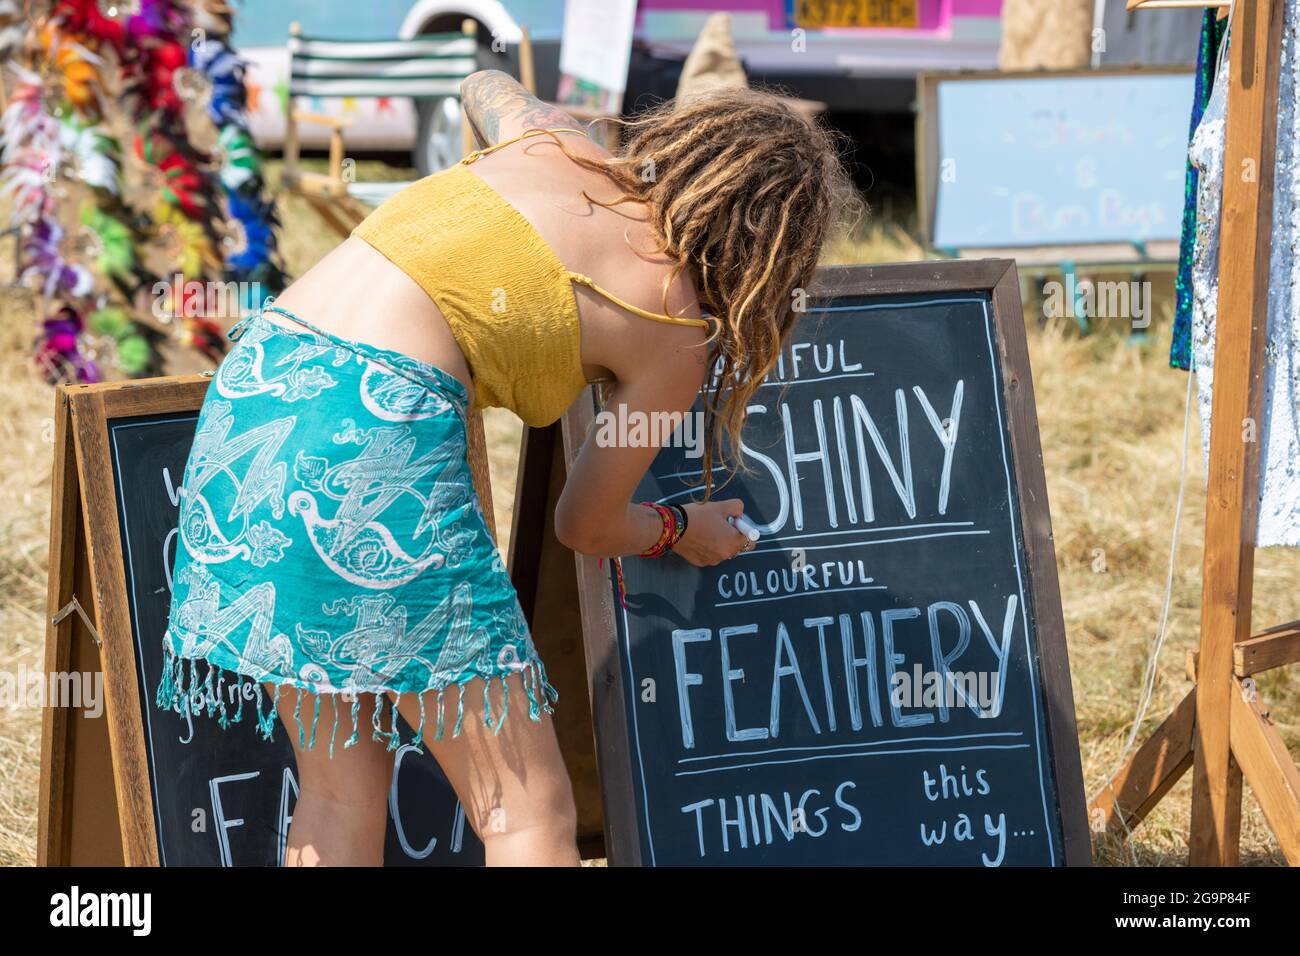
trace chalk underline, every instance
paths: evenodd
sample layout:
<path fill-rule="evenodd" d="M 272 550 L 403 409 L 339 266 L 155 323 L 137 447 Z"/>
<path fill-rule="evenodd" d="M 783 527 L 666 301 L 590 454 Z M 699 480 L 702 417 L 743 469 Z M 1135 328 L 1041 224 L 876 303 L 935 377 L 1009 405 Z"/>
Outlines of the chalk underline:
<path fill-rule="evenodd" d="M 815 589 L 777 596 L 747 599 L 747 600 L 720 602 L 713 604 L 714 608 L 761 603 L 765 603 L 793 598 L 816 596 L 857 591 L 876 590 L 886 590 L 886 585 L 867 585 L 830 589 Z"/>
<path fill-rule="evenodd" d="M 1010 737 L 1016 738 L 1023 737 L 1024 733 L 1020 731 L 1008 731 L 973 734 L 964 734 L 940 736 L 917 736 L 869 741 L 858 741 L 833 744 L 770 748 L 729 753 L 685 757 L 678 760 L 679 764 L 781 753 L 800 752 L 808 752 L 854 748 L 859 749 L 905 743 L 987 739 Z"/>
<path fill-rule="evenodd" d="M 938 522 L 907 524 L 902 525 L 858 528 L 818 532 L 811 532 L 766 538 L 764 543 L 777 543 L 802 540 L 813 538 L 849 535 L 853 534 L 885 532 L 926 528 L 947 527 L 969 527 L 974 525 L 974 521 L 952 521 L 948 522 Z"/>
<path fill-rule="evenodd" d="M 1028 749 L 1030 745 L 1026 743 L 1008 745 L 986 744 L 963 747 L 925 747 L 883 751 L 813 755 L 785 760 L 761 761 L 697 770 L 677 771 L 673 773 L 675 777 L 699 775 L 769 766 L 792 764 L 830 759 L 848 759 L 919 753 L 952 753 L 972 751 Z"/>
<path fill-rule="evenodd" d="M 876 372 L 854 372 L 812 377 L 801 379 L 776 380 L 764 382 L 759 388 L 778 387 L 817 383 L 841 379 L 873 377 Z"/>
<path fill-rule="evenodd" d="M 972 535 L 988 535 L 990 530 L 974 530 L 939 532 L 933 533 L 862 541 L 800 547 L 796 550 L 809 551 L 836 549 L 845 549 L 908 541 Z M 776 553 L 792 550 L 779 546 L 755 549 L 736 554 L 733 559 L 750 558 L 761 554 Z"/>

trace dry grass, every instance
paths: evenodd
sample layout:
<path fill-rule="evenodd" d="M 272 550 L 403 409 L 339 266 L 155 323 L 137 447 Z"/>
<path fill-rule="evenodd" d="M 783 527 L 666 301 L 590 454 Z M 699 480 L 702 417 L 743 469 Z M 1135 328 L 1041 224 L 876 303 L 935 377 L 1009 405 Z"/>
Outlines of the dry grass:
<path fill-rule="evenodd" d="M 1087 792 L 1095 793 L 1119 761 L 1140 691 L 1143 669 L 1159 621 L 1180 468 L 1186 376 L 1167 367 L 1168 302 L 1159 310 L 1151 343 L 1130 344 L 1123 330 L 1103 327 L 1085 339 L 1071 326 L 1041 326 L 1030 316 L 1029 339 L 1060 573 Z M 28 357 L 35 313 L 27 295 L 8 289 L 0 293 L 0 440 L 8 452 L 8 476 L 0 486 L 0 670 L 41 667 L 49 503 L 51 391 L 32 374 Z M 1173 585 L 1170 631 L 1143 735 L 1149 732 L 1189 688 L 1183 659 L 1197 639 L 1204 495 L 1199 435 L 1193 422 L 1186 501 Z M 40 713 L 25 709 L 0 710 L 0 865 L 34 862 Z M 1190 806 L 1189 773 L 1126 844 L 1099 846 L 1098 861 L 1110 864 L 1174 865 L 1184 863 Z M 1275 549 L 1258 552 L 1254 612 L 1259 628 L 1294 618 L 1300 554 Z M 504 537 L 508 535 L 519 422 L 509 413 L 493 411 L 487 420 L 497 518 Z M 299 274 L 337 241 L 301 202 L 284 198 L 280 211 L 289 227 L 282 243 L 291 274 Z M 902 228 L 873 224 L 863 236 L 832 249 L 831 261 L 895 261 L 921 257 L 921 250 Z M 1258 682 L 1294 755 L 1300 751 L 1300 684 L 1292 670 L 1264 674 Z M 1253 798 L 1247 795 L 1242 832 L 1242 860 L 1251 863 L 1284 862 Z M 359 174 L 400 177 L 407 172 L 363 164 Z M 6 246 L 0 281 L 10 279 Z"/>
<path fill-rule="evenodd" d="M 52 459 L 52 391 L 35 377 L 30 362 L 33 307 L 29 296 L 6 289 L 0 295 L 0 440 L 8 451 L 5 478 L 0 484 L 0 671 L 16 675 L 21 668 L 40 670 L 43 665 L 44 630 L 43 626 L 49 527 L 49 476 Z M 39 770 L 40 712 L 11 702 L 0 710 L 0 866 L 34 862 L 36 826 L 36 795 Z"/>

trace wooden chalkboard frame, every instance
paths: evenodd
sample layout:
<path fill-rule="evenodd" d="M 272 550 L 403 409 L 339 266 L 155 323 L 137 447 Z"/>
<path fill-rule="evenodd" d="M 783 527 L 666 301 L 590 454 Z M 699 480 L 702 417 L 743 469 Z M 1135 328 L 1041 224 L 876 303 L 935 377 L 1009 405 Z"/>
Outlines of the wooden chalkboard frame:
<path fill-rule="evenodd" d="M 100 664 L 104 677 L 105 712 L 111 789 L 103 774 L 78 773 L 78 765 L 88 759 L 98 733 L 78 744 L 68 737 L 69 715 L 63 707 L 47 709 L 43 737 L 38 861 L 43 865 L 118 862 L 131 866 L 158 866 L 159 856 L 129 608 L 113 472 L 108 444 L 108 423 L 115 419 L 148 415 L 199 411 L 212 376 L 197 374 L 169 379 L 59 387 L 56 394 L 56 451 L 47 630 L 47 668 L 58 669 L 73 643 L 73 614 L 55 624 L 52 617 L 73 595 L 73 576 L 65 570 L 79 552 L 87 554 L 92 594 L 76 595 L 98 630 Z M 76 806 L 89 803 L 87 790 L 93 790 L 98 803 L 111 799 L 120 835 L 120 855 L 78 825 Z"/>
<path fill-rule="evenodd" d="M 815 298 L 947 292 L 983 293 L 990 295 L 1013 467 L 1019 494 L 1019 523 L 1028 564 L 1027 590 L 1032 596 L 1050 754 L 1061 817 L 1064 863 L 1069 866 L 1091 865 L 1091 854 L 1071 680 L 1033 388 L 1016 267 L 1011 259 L 982 259 L 860 266 L 822 267 L 810 292 Z M 610 865 L 642 865 L 642 860 L 617 626 L 609 571 L 593 558 L 576 555 L 580 606 L 603 807 L 606 851 Z M 566 465 L 572 465 L 598 409 L 594 389 L 588 389 L 561 420 Z"/>

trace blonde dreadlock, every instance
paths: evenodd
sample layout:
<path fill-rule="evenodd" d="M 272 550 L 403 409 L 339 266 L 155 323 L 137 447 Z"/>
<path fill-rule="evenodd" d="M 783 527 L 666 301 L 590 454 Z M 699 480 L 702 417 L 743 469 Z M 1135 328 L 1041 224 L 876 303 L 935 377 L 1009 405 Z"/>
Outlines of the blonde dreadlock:
<path fill-rule="evenodd" d="M 703 477 L 706 498 L 713 490 L 712 470 L 715 455 L 728 451 L 732 462 L 741 462 L 740 437 L 749 401 L 776 363 L 782 344 L 799 316 L 798 296 L 810 284 L 822 245 L 837 219 L 860 204 L 841 164 L 836 134 L 798 114 L 781 97 L 757 89 L 728 89 L 705 92 L 678 103 L 670 102 L 623 124 L 628 130 L 624 147 L 608 159 L 594 160 L 564 151 L 579 165 L 607 176 L 622 195 L 602 206 L 642 203 L 661 252 L 677 263 L 665 283 L 665 312 L 668 287 L 681 272 L 689 269 L 702 308 L 720 321 L 710 340 L 711 388 L 706 389 L 706 420 Z"/>

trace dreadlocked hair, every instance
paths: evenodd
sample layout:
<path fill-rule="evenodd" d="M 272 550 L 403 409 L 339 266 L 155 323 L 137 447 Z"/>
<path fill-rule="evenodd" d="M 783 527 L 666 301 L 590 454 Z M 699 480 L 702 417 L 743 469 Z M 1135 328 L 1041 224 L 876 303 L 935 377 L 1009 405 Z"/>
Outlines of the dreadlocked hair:
<path fill-rule="evenodd" d="M 676 263 L 665 282 L 664 303 L 673 280 L 688 269 L 703 310 L 717 320 L 708 341 L 711 375 L 705 389 L 705 422 L 702 478 L 706 500 L 714 490 L 714 462 L 720 459 L 732 462 L 731 474 L 744 466 L 739 442 L 749 402 L 775 364 L 785 340 L 800 314 L 823 244 L 836 224 L 845 222 L 862 205 L 840 161 L 840 137 L 820 124 L 806 119 L 777 94 L 753 89 L 721 89 L 666 103 L 621 124 L 627 130 L 622 147 L 612 157 L 595 160 L 565 152 L 576 164 L 607 176 L 622 195 L 610 202 L 589 201 L 609 208 L 630 202 L 643 205 L 661 253 Z"/>

